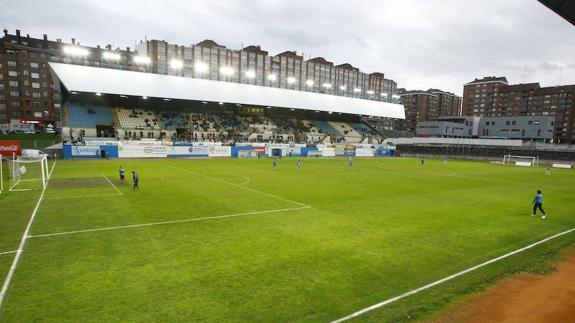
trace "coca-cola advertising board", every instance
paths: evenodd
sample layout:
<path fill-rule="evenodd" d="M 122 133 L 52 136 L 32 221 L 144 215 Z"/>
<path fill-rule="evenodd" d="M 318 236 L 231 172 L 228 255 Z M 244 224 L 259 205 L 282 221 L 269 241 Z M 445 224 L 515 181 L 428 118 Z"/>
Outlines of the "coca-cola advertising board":
<path fill-rule="evenodd" d="M 16 156 L 20 156 L 22 152 L 21 143 L 19 140 L 0 140 L 0 154 L 1 156 L 10 157 L 14 155 L 15 154 Z"/>

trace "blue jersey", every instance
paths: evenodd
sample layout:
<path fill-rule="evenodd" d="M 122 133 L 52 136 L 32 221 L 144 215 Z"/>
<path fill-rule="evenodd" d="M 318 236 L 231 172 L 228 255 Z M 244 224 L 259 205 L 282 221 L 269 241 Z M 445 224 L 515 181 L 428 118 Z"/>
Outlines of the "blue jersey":
<path fill-rule="evenodd" d="M 541 204 L 542 204 L 543 200 L 543 198 L 542 194 L 537 194 L 534 199 L 534 203 Z"/>

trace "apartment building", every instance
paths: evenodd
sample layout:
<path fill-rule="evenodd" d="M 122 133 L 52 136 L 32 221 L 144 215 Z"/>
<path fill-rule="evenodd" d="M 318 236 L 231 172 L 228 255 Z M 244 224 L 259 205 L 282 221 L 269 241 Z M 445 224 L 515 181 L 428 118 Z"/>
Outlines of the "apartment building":
<path fill-rule="evenodd" d="M 430 89 L 426 91 L 418 90 L 413 90 L 409 91 L 401 89 L 397 91 L 401 97 L 401 101 L 404 106 L 406 118 L 405 120 L 398 120 L 397 129 L 415 133 L 418 122 L 435 120 L 440 117 L 451 116 L 460 116 L 460 106 L 461 98 L 452 93 L 436 89 Z"/>
<path fill-rule="evenodd" d="M 393 96 L 397 94 L 397 85 L 393 80 L 385 79 L 384 73 L 376 72 L 367 74 L 348 63 L 337 65 L 323 57 L 317 57 L 306 60 L 303 55 L 299 54 L 295 51 L 285 51 L 272 56 L 259 46 L 251 45 L 238 50 L 230 49 L 211 40 L 205 40 L 190 46 L 180 46 L 157 40 L 151 40 L 141 43 L 136 47 L 138 54 L 150 58 L 151 63 L 149 68 L 155 73 L 202 78 L 213 80 L 234 82 L 336 95 L 365 99 L 384 101 L 392 101 Z"/>
<path fill-rule="evenodd" d="M 51 42 L 45 34 L 42 39 L 33 38 L 28 35 L 22 35 L 19 29 L 13 35 L 4 30 L 4 35 L 0 40 L 0 123 L 7 123 L 11 120 L 19 120 L 23 123 L 34 123 L 43 126 L 47 124 L 60 125 L 61 117 L 61 102 L 60 85 L 52 77 L 48 62 L 58 62 L 108 68 L 123 69 L 146 71 L 144 66 L 133 62 L 134 53 L 128 48 L 124 50 L 112 50 L 111 46 L 91 48 L 82 46 L 73 39 L 69 44 L 65 44 L 59 39 Z"/>
<path fill-rule="evenodd" d="M 505 77 L 488 77 L 482 79 L 478 79 L 464 85 L 463 110 L 463 115 L 471 116 L 552 116 L 555 120 L 554 125 L 553 138 L 556 143 L 575 143 L 575 85 L 541 87 L 539 83 L 513 84 L 508 84 Z"/>

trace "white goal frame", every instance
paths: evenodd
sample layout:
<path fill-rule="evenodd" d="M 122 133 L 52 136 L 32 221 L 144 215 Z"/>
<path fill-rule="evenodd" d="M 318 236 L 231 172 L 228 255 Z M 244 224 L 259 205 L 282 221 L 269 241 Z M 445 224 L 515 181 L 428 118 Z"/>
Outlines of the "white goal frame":
<path fill-rule="evenodd" d="M 511 165 L 512 160 L 516 162 L 526 162 L 530 163 L 530 167 L 534 167 L 539 166 L 539 157 L 537 156 L 523 156 L 507 154 L 508 155 L 504 155 L 503 160 L 503 164 L 507 165 Z M 521 166 L 528 166 L 526 165 L 518 165 Z"/>
<path fill-rule="evenodd" d="M 49 173 L 48 160 L 47 155 L 43 155 L 40 158 L 36 157 L 27 157 L 17 156 L 13 155 L 13 159 L 8 162 L 12 165 L 9 167 L 10 175 L 10 186 L 8 191 L 12 192 L 19 191 L 28 191 L 33 190 L 27 188 L 21 189 L 15 188 L 23 181 L 41 181 L 42 186 L 42 190 L 46 190 Z M 26 170 L 26 165 L 32 164 L 36 164 L 40 162 L 41 174 L 41 179 L 22 179 L 22 175 L 24 175 Z"/>

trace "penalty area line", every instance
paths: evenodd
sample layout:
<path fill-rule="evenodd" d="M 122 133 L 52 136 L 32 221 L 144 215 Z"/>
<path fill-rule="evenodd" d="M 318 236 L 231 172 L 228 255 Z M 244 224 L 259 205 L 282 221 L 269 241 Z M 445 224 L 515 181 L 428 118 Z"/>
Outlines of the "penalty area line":
<path fill-rule="evenodd" d="M 155 222 L 136 224 L 131 225 L 107 227 L 91 229 L 62 232 L 42 234 L 28 236 L 28 238 L 37 238 L 59 236 L 92 232 L 105 231 L 124 229 L 170 224 L 214 220 L 236 217 L 257 215 L 274 213 L 294 211 L 311 208 L 311 206 L 301 206 L 303 207 L 270 210 L 250 212 L 231 214 L 227 215 L 204 217 L 169 221 Z"/>
<path fill-rule="evenodd" d="M 331 323 L 337 323 L 346 321 L 357 317 L 405 298 L 443 283 L 496 262 L 522 252 L 528 250 L 552 240 L 570 233 L 575 232 L 575 227 L 544 239 L 503 255 L 489 260 L 472 267 L 446 277 L 426 285 L 389 299 L 383 301 L 360 310 L 344 317 L 331 321 Z"/>
<path fill-rule="evenodd" d="M 118 188 L 106 175 L 102 174 L 101 174 L 112 187 L 117 191 L 118 195 L 123 195 L 123 194 Z"/>

